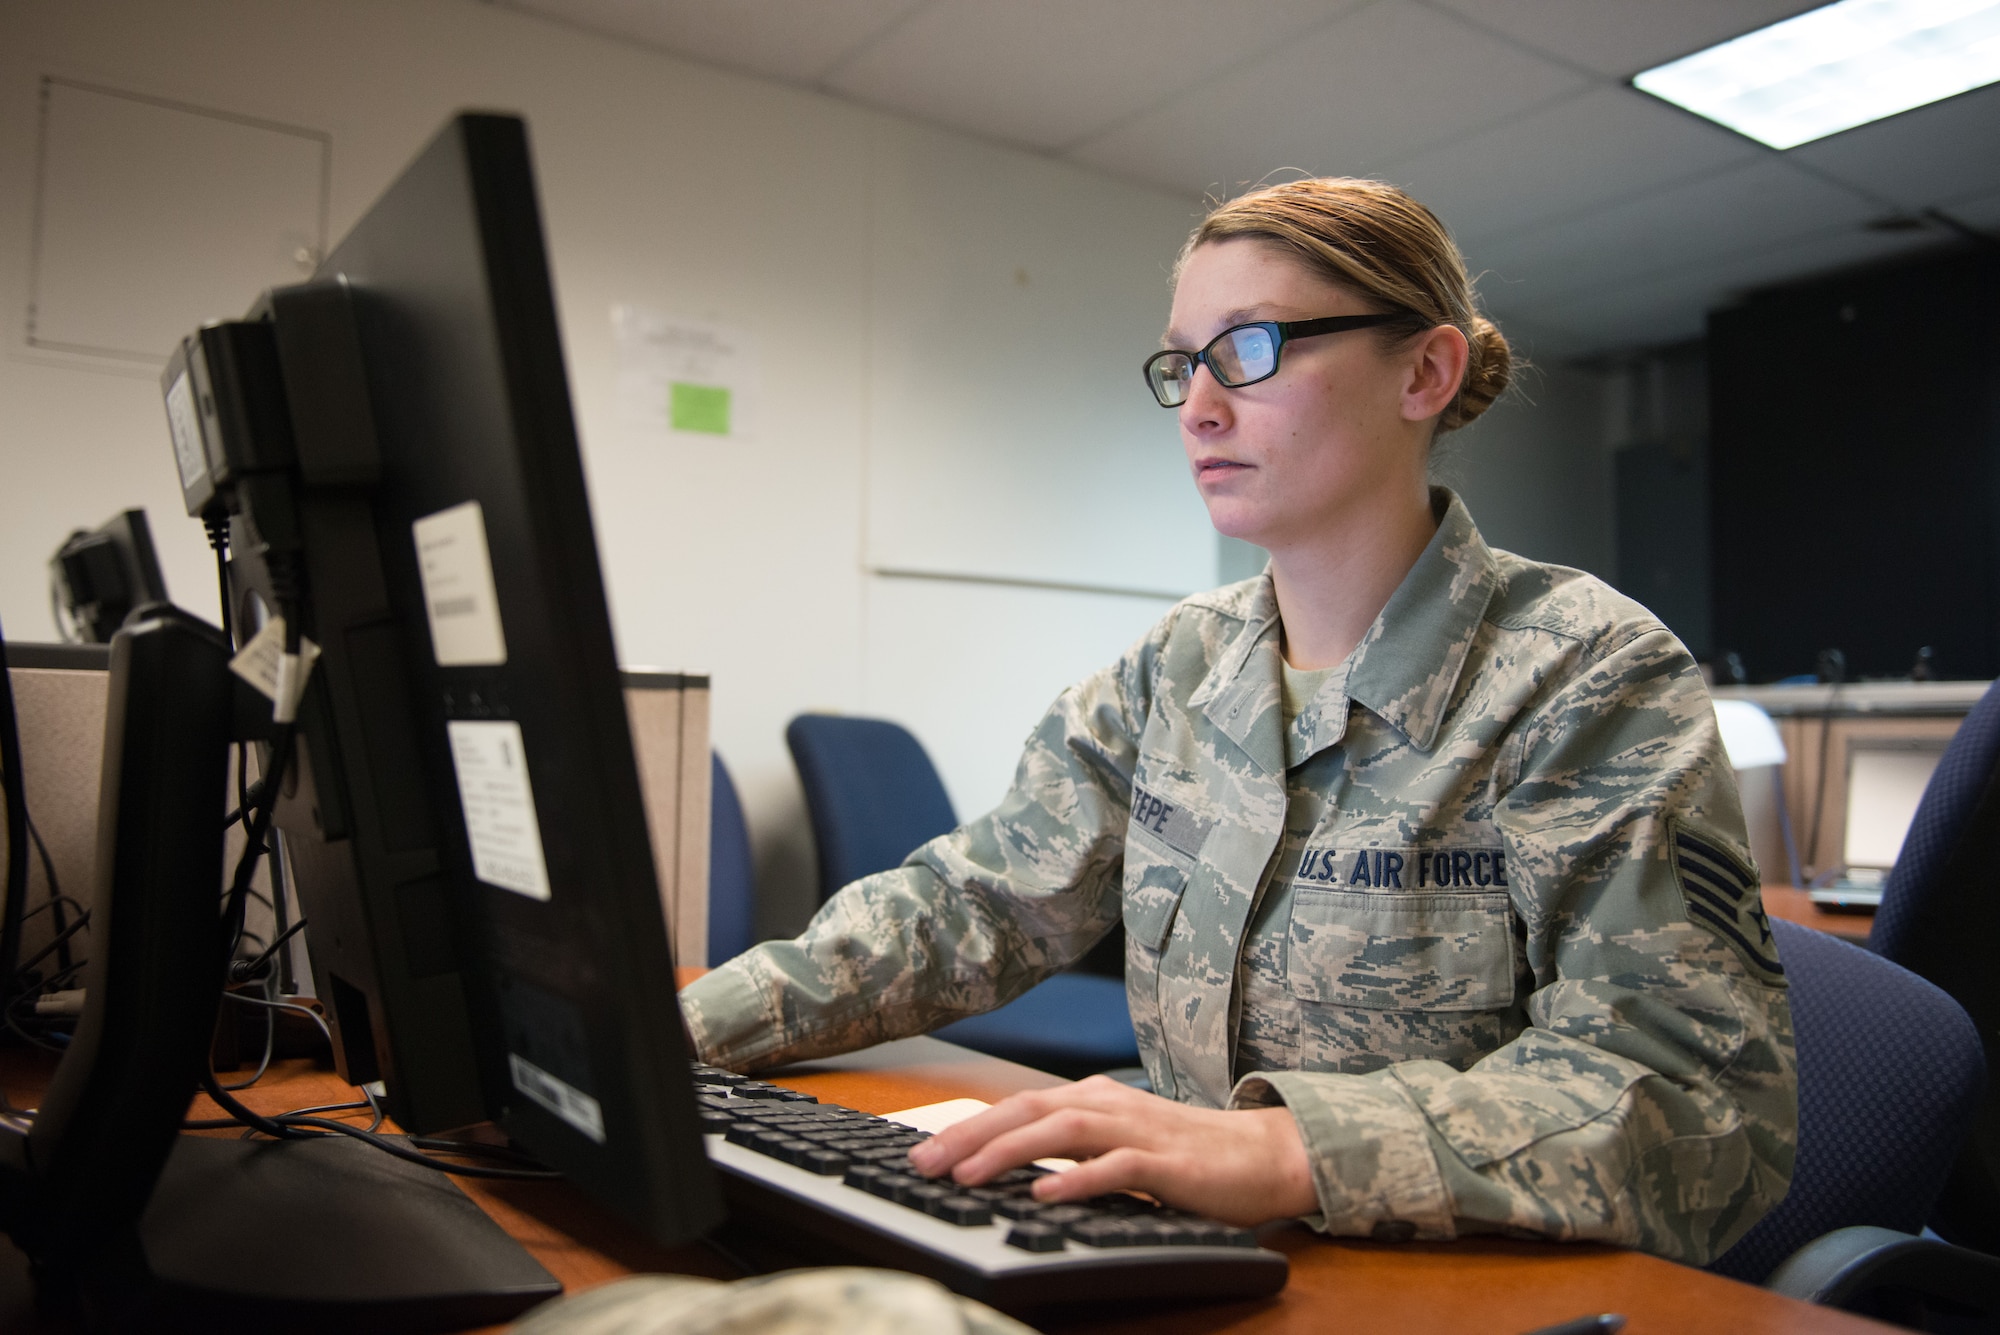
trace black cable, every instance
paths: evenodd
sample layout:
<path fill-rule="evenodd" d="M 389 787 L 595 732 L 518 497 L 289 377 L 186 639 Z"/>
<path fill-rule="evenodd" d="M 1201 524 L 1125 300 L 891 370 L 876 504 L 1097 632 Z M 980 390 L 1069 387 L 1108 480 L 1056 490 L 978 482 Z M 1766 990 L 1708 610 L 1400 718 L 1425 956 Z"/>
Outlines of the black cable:
<path fill-rule="evenodd" d="M 457 1140 L 447 1137 L 430 1137 L 408 1136 L 406 1142 L 417 1148 L 467 1156 L 499 1159 L 518 1165 L 544 1169 L 541 1161 L 514 1146 L 507 1144 Z"/>
<path fill-rule="evenodd" d="M 31 918 L 41 913 L 56 908 L 58 902 L 65 904 L 81 913 L 89 912 L 81 903 L 71 896 L 65 894 L 45 902 L 36 908 L 29 910 L 24 918 Z"/>
<path fill-rule="evenodd" d="M 211 1072 L 204 1072 L 201 1085 L 209 1097 L 243 1124 L 274 1138 L 287 1139 L 321 1138 L 328 1133 L 350 1136 L 402 1160 L 445 1174 L 491 1179 L 544 1181 L 560 1179 L 561 1174 L 552 1171 L 491 1168 L 477 1165 L 459 1165 L 446 1163 L 373 1132 L 328 1119 L 309 1116 L 295 1116 L 281 1120 L 257 1114 L 220 1087 Z"/>
<path fill-rule="evenodd" d="M 229 541 L 228 519 L 226 515 L 218 513 L 204 516 L 203 525 L 210 545 L 216 556 L 222 630 L 232 652 L 237 648 L 233 634 L 233 622 L 228 559 Z"/>
<path fill-rule="evenodd" d="M 34 955 L 20 965 L 17 970 L 17 977 L 23 976 L 43 959 L 61 949 L 70 938 L 88 926 L 90 921 L 90 914 L 86 911 L 76 922 L 72 923 Z M 75 966 L 65 966 L 65 971 Z"/>
<path fill-rule="evenodd" d="M 244 928 L 246 905 L 257 863 L 265 851 L 277 792 L 291 757 L 296 737 L 296 725 L 286 724 L 280 727 L 271 747 L 270 771 L 254 804 L 246 832 L 246 843 L 232 877 L 223 912 L 222 973 L 226 981 L 229 960 L 233 957 Z"/>
<path fill-rule="evenodd" d="M 474 1165 L 450 1164 L 399 1144 L 390 1138 L 339 1122 L 313 1117 L 303 1117 L 290 1124 L 316 1128 L 352 1137 L 405 1161 L 445 1174 L 501 1180 L 540 1181 L 561 1180 L 562 1174 L 552 1170 L 505 1169 Z"/>
<path fill-rule="evenodd" d="M 249 1079 L 232 1084 L 222 1085 L 221 1088 L 232 1092 L 254 1086 L 267 1072 L 275 1050 L 276 1026 L 276 1015 L 270 1011 L 265 1010 L 266 1034 L 261 1058 L 258 1067 Z M 254 1001 L 235 993 L 226 991 L 222 994 L 227 999 L 237 1001 Z"/>
<path fill-rule="evenodd" d="M 48 886 L 50 898 L 44 905 L 23 915 L 23 919 L 45 909 L 51 910 L 53 927 L 59 934 L 64 933 L 68 923 L 61 906 L 66 901 L 75 903 L 61 893 L 55 865 L 43 839 L 31 816 L 23 807 L 27 831 L 34 846 Z M 66 936 L 58 955 L 58 963 L 64 971 L 71 967 L 72 960 Z"/>
<path fill-rule="evenodd" d="M 1840 683 L 1834 682 L 1821 720 L 1812 815 L 1805 856 L 1814 860 L 1815 881 L 1826 869 L 1817 864 L 1818 845 L 1828 783 L 1828 766 L 1830 750 L 1830 737 L 1835 700 L 1840 688 Z"/>
<path fill-rule="evenodd" d="M 231 964 L 232 981 L 247 982 L 254 978 L 257 974 L 287 942 L 307 926 L 307 920 L 302 918 L 286 928 L 257 956 L 249 960 L 238 960 Z"/>

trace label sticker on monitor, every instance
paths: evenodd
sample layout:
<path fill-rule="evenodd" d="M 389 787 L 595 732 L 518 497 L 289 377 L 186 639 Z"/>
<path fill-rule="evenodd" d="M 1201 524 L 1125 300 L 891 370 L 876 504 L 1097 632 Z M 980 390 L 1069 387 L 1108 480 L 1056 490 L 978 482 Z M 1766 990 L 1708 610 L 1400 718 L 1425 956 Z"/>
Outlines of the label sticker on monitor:
<path fill-rule="evenodd" d="M 190 489 L 207 474 L 208 468 L 201 429 L 195 407 L 189 374 L 184 373 L 176 378 L 166 395 L 166 403 L 173 446 L 183 489 Z"/>
<path fill-rule="evenodd" d="M 596 1142 L 602 1144 L 606 1139 L 601 1108 L 597 1100 L 538 1067 L 517 1054 L 509 1053 L 508 1058 L 512 1081 L 516 1089 Z"/>
<path fill-rule="evenodd" d="M 481 507 L 477 501 L 469 501 L 414 521 L 413 530 L 435 657 L 440 666 L 501 665 L 508 660 Z"/>
<path fill-rule="evenodd" d="M 475 873 L 480 881 L 543 901 L 552 898 L 519 724 L 511 720 L 493 721 L 449 721 L 446 726 Z"/>

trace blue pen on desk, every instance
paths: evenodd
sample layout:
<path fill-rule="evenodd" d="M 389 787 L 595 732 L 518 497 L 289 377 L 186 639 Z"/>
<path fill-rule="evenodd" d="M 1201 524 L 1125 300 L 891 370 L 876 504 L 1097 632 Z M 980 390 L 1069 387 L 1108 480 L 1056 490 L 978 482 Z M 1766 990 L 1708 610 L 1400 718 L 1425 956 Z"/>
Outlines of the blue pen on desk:
<path fill-rule="evenodd" d="M 1616 1313 L 1603 1313 L 1576 1318 L 1529 1332 L 1528 1335 L 1616 1335 L 1626 1324 L 1626 1317 Z"/>

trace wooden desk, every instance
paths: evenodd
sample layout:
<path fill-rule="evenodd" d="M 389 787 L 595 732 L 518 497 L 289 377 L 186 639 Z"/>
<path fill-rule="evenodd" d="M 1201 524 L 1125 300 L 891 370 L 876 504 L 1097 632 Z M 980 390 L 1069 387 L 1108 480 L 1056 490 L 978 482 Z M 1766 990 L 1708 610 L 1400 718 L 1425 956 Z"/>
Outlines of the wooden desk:
<path fill-rule="evenodd" d="M 1794 886 L 1766 885 L 1761 891 L 1766 911 L 1770 916 L 1813 928 L 1865 946 L 1873 924 L 1873 913 L 1839 913 L 1826 911 L 1811 901 L 1808 891 Z"/>
<path fill-rule="evenodd" d="M 1288 1254 L 1293 1269 L 1289 1285 L 1275 1300 L 1135 1312 L 1127 1317 L 1070 1316 L 1045 1322 L 1045 1329 L 1161 1335 L 1229 1330 L 1271 1335 L 1324 1331 L 1335 1326 L 1376 1331 L 1513 1335 L 1587 1313 L 1616 1310 L 1630 1317 L 1629 1335 L 1753 1335 L 1758 1332 L 1881 1332 L 1889 1328 L 1637 1253 L 1597 1246 L 1470 1240 L 1448 1244 L 1386 1244 L 1320 1237 L 1295 1224 L 1272 1229 L 1266 1243 Z M 563 1184 L 467 1181 L 463 1188 L 574 1293 L 640 1271 L 669 1271 L 727 1279 L 736 1277 L 716 1254 L 700 1246 L 663 1249 Z M 929 1039 L 913 1039 L 841 1058 L 797 1066 L 777 1076 L 780 1082 L 864 1111 L 883 1113 L 954 1097 L 1001 1098 L 1016 1091 L 1058 1083 L 1045 1074 Z M 277 1064 L 262 1083 L 240 1096 L 260 1113 L 350 1099 L 354 1092 L 330 1073 L 301 1060 Z M 0 1085 L 19 1106 L 33 1106 L 53 1067 L 40 1054 L 0 1053 Z M 20 1257 L 0 1241 L 14 1284 L 0 1284 L 0 1331 L 39 1331 L 20 1287 Z M 192 1116 L 214 1115 L 206 1098 L 196 1098 Z"/>

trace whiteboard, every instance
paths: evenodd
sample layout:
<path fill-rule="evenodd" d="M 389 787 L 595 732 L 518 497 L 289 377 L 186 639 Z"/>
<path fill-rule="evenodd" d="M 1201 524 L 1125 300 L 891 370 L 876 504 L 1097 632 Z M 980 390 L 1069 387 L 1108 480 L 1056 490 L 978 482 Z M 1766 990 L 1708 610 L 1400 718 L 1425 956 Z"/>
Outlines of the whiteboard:
<path fill-rule="evenodd" d="M 1137 187 L 1057 162 L 911 125 L 884 122 L 878 133 L 871 172 L 872 246 L 866 555 L 870 567 L 1176 594 L 1213 586 L 1215 539 L 1188 473 L 1174 415 L 1153 403 L 1139 370 L 1167 322 L 1172 261 L 1200 213 L 1198 202 Z"/>

